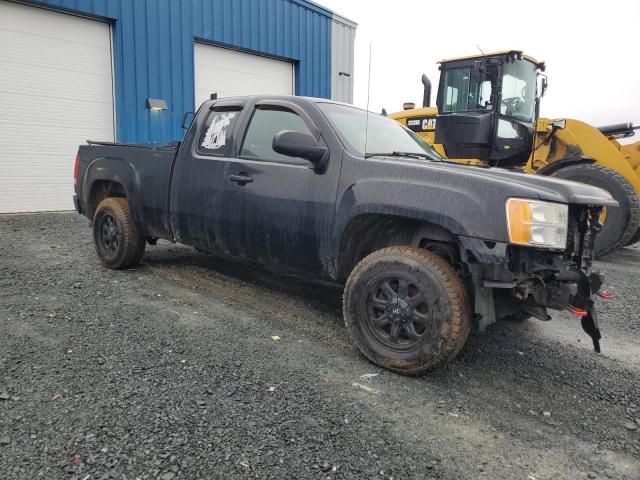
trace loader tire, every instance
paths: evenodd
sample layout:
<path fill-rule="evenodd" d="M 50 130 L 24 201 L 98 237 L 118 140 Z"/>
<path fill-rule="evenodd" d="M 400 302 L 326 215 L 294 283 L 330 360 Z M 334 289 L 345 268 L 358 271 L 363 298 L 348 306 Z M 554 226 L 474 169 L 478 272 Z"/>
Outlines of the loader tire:
<path fill-rule="evenodd" d="M 139 233 L 131 215 L 127 199 L 120 197 L 104 199 L 98 206 L 94 215 L 93 228 L 94 242 L 99 259 L 105 266 L 111 269 L 125 269 L 138 263 L 144 253 L 146 241 Z"/>
<path fill-rule="evenodd" d="M 626 245 L 628 246 L 633 245 L 639 242 L 640 242 L 640 229 L 638 229 L 634 235 L 632 237 L 627 243 Z"/>
<path fill-rule="evenodd" d="M 602 231 L 596 236 L 595 253 L 596 257 L 601 257 L 621 248 L 628 244 L 632 237 L 637 233 L 640 226 L 640 198 L 632 185 L 621 175 L 609 168 L 596 164 L 578 164 L 565 167 L 553 173 L 552 176 L 579 182 L 602 188 L 610 193 L 614 199 L 618 201 L 620 207 L 607 207 L 606 216 Z"/>
<path fill-rule="evenodd" d="M 407 375 L 417 375 L 452 359 L 463 347 L 470 333 L 471 319 L 469 298 L 463 284 L 453 269 L 445 260 L 426 250 L 411 247 L 398 246 L 381 249 L 371 254 L 358 263 L 347 280 L 344 292 L 343 305 L 344 320 L 351 340 L 371 362 L 395 372 Z"/>

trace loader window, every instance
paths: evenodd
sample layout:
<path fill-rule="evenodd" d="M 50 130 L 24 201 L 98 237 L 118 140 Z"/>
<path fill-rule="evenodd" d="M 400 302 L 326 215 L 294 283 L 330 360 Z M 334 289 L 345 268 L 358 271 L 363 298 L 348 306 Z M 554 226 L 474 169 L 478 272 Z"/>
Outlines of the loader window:
<path fill-rule="evenodd" d="M 470 67 L 461 68 L 446 70 L 444 73 L 444 104 L 442 110 L 444 112 L 459 112 L 469 110 L 470 76 Z"/>
<path fill-rule="evenodd" d="M 534 119 L 535 109 L 535 102 L 537 83 L 537 69 L 535 65 L 528 61 L 522 60 L 517 60 L 514 62 L 504 64 L 504 71 L 502 81 L 502 98 L 500 108 L 500 114 L 518 120 L 532 123 Z"/>
<path fill-rule="evenodd" d="M 478 99 L 478 105 L 479 109 L 491 109 L 491 104 L 492 84 L 491 80 L 484 80 L 479 84 L 477 97 Z"/>
<path fill-rule="evenodd" d="M 461 68 L 452 69 L 444 71 L 444 86 L 445 90 L 444 99 L 443 112 L 459 112 L 489 110 L 493 108 L 491 103 L 493 87 L 496 75 L 489 72 L 485 73 L 474 81 L 471 80 L 471 71 L 470 67 Z"/>

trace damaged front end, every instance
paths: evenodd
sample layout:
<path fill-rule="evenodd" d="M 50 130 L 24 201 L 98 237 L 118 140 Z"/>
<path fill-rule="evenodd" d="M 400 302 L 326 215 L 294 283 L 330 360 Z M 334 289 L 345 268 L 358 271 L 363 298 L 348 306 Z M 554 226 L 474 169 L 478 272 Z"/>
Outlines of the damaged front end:
<path fill-rule="evenodd" d="M 600 352 L 600 329 L 593 297 L 598 295 L 606 299 L 613 299 L 610 294 L 601 290 L 604 279 L 602 274 L 591 271 L 595 239 L 602 226 L 598 220 L 602 209 L 598 206 L 569 206 L 567 246 L 565 251 L 551 250 L 467 239 L 462 243 L 468 258 L 468 263 L 475 285 L 475 307 L 480 319 L 480 330 L 502 318 L 530 316 L 543 320 L 550 320 L 548 309 L 568 311 L 581 319 L 582 328 L 592 339 L 595 351 Z"/>

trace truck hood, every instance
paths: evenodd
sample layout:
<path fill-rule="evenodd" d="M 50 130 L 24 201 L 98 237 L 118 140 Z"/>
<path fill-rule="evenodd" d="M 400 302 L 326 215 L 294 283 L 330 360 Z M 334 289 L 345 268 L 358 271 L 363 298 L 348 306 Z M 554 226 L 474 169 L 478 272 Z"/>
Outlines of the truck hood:
<path fill-rule="evenodd" d="M 349 162 L 342 172 L 342 180 L 347 185 L 339 209 L 356 213 L 377 213 L 405 216 L 436 224 L 455 234 L 485 240 L 509 242 L 509 238 L 505 210 L 506 201 L 510 198 L 522 198 L 567 204 L 614 207 L 618 204 L 607 191 L 589 185 L 543 176 L 529 175 L 498 168 L 488 168 L 402 157 L 372 157 Z"/>
<path fill-rule="evenodd" d="M 384 161 L 423 169 L 432 172 L 436 170 L 447 176 L 451 175 L 452 179 L 458 178 L 455 184 L 469 183 L 471 188 L 484 186 L 494 192 L 502 190 L 509 197 L 521 197 L 568 204 L 602 206 L 618 206 L 618 202 L 605 190 L 591 185 L 557 178 L 539 175 L 531 175 L 499 168 L 490 168 L 458 164 L 450 162 L 425 161 L 393 157 L 385 157 Z"/>

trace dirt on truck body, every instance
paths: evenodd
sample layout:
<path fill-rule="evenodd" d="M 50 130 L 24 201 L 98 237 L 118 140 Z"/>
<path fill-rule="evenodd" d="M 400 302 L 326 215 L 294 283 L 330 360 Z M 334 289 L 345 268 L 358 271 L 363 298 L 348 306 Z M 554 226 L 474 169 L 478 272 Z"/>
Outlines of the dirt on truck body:
<path fill-rule="evenodd" d="M 458 353 L 467 340 L 474 315 L 483 328 L 501 318 L 531 316 L 548 320 L 548 309 L 569 310 L 582 317 L 583 326 L 598 350 L 599 328 L 592 297 L 599 292 L 604 277 L 590 270 L 594 241 L 601 226 L 597 220 L 603 207 L 617 205 L 610 195 L 599 188 L 556 179 L 526 176 L 498 169 L 481 169 L 447 162 L 409 130 L 393 121 L 347 105 L 326 100 L 286 96 L 251 96 L 209 101 L 202 105 L 178 148 L 97 144 L 80 146 L 76 168 L 76 209 L 91 219 L 97 252 L 104 265 L 118 270 L 138 263 L 147 244 L 163 238 L 226 257 L 323 282 L 344 285 L 344 320 L 351 339 L 370 361 L 403 374 L 417 374 L 447 362 Z"/>

